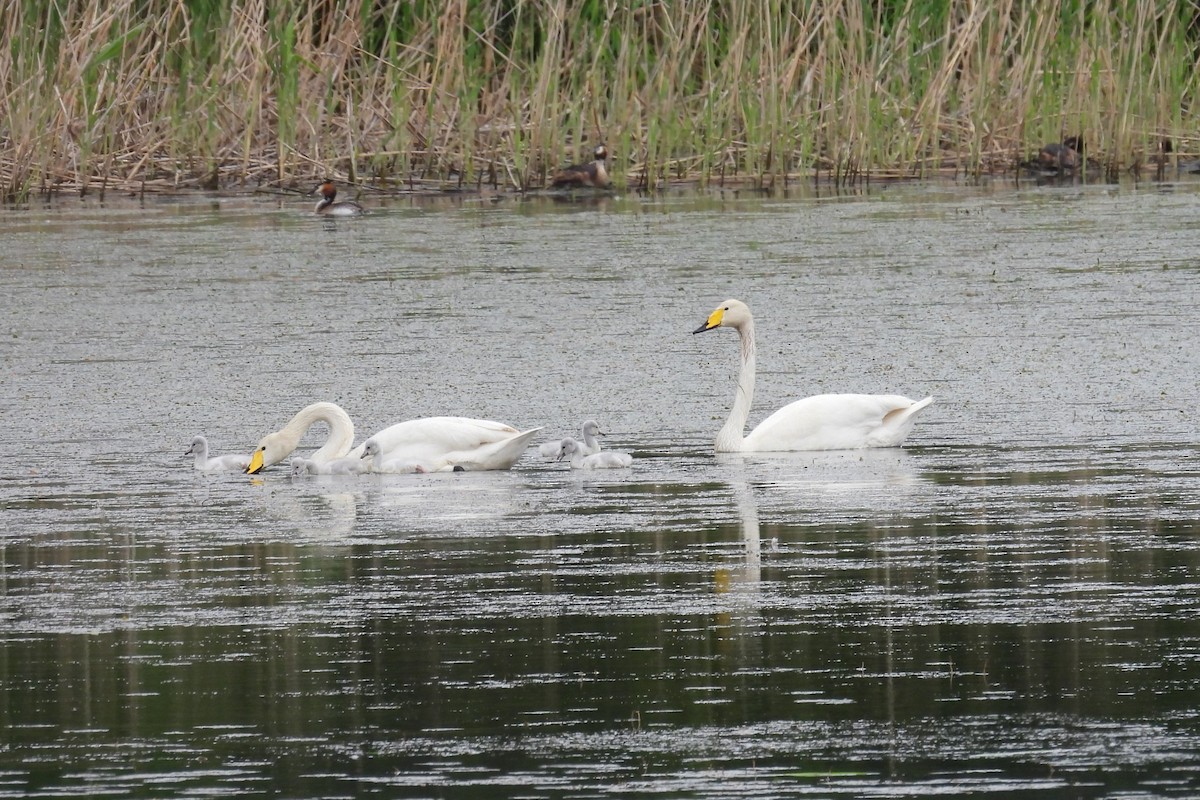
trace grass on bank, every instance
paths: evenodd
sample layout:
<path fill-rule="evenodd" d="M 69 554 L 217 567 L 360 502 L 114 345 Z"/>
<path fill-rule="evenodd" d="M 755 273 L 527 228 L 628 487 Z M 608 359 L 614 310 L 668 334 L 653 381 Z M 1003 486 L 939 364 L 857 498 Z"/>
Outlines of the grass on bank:
<path fill-rule="evenodd" d="M 1112 175 L 1148 166 L 1166 136 L 1180 155 L 1196 151 L 1196 84 L 1200 15 L 1194 2 L 1137 0 L 953 2 L 834 0 L 822 3 L 746 0 L 616 2 L 612 0 L 414 0 L 402 3 L 313 0 L 11 0 L 0 20 L 0 195 L 11 201 L 38 192 L 304 186 L 323 174 L 382 188 L 538 188 L 556 166 L 585 156 L 599 138 L 608 143 L 618 184 L 651 190 L 673 181 L 780 186 L 790 181 L 1006 172 L 1042 143 L 1082 131 L 1097 167 Z"/>

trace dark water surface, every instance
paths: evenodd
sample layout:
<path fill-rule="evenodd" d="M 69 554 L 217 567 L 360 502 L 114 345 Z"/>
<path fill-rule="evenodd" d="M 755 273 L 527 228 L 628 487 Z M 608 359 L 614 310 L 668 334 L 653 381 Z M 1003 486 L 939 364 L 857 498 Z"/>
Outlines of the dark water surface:
<path fill-rule="evenodd" d="M 235 200 L 134 207 L 65 206 L 3 213 L 0 459 L 0 796 L 513 797 L 1200 797 L 1200 351 L 1200 196 L 1195 185 L 1055 188 L 888 187 L 865 197 L 630 197 L 575 204 L 528 201 L 390 204 L 364 220 L 323 224 L 300 205 Z M 281 465 L 258 476 L 196 473 L 182 453 L 199 432 L 221 453 L 243 451 L 316 399 L 342 404 L 363 436 L 403 418 L 449 413 L 499 419 L 558 438 L 596 417 L 611 448 L 634 453 L 633 469 L 581 475 L 529 452 L 511 472 L 292 479 Z M 936 396 L 903 450 L 713 457 L 710 446 L 732 400 L 736 336 L 689 334 L 727 296 L 746 300 L 757 314 L 759 381 L 751 425 L 788 400 L 826 390 Z"/>

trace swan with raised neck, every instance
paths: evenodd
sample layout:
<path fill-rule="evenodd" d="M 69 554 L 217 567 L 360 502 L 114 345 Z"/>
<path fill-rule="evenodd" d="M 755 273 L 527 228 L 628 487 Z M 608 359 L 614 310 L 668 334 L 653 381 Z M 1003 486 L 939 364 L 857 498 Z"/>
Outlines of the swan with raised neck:
<path fill-rule="evenodd" d="M 716 452 L 753 452 L 851 449 L 899 446 L 911 432 L 917 414 L 934 400 L 931 396 L 917 402 L 900 395 L 850 394 L 824 394 L 803 398 L 781 408 L 766 418 L 747 435 L 743 435 L 754 395 L 756 362 L 754 321 L 747 304 L 731 298 L 718 306 L 693 334 L 725 327 L 733 328 L 739 335 L 741 364 L 730 415 L 716 437 Z"/>

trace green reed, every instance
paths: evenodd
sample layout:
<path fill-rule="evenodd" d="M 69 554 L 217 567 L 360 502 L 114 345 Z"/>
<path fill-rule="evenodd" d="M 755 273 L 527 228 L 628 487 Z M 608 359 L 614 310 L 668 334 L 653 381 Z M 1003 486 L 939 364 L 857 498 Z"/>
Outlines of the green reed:
<path fill-rule="evenodd" d="M 415 0 L 403 3 L 268 0 L 258 3 L 205 0 L 13 0 L 0 17 L 0 194 L 11 201 L 41 191 L 309 186 L 318 177 L 411 188 L 537 188 L 562 163 L 587 158 L 598 140 L 608 142 L 617 183 L 651 190 L 674 181 L 771 187 L 813 177 L 854 182 L 868 177 L 1006 173 L 1043 143 L 1082 132 L 1095 162 L 1113 177 L 1153 162 L 1165 137 L 1178 155 L 1195 154 L 1200 11 L 1188 0 L 1002 0 L 991 5 L 958 0 L 839 0 L 802 4 L 773 0 L 661 0 L 631 4 L 602 0 Z"/>

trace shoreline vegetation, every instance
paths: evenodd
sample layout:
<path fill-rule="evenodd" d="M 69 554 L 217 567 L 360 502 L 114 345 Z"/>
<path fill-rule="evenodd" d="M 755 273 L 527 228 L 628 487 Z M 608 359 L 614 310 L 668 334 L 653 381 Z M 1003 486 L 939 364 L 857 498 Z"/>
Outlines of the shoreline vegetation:
<path fill-rule="evenodd" d="M 383 192 L 539 190 L 561 165 L 586 159 L 597 142 L 607 143 L 616 187 L 651 191 L 680 183 L 774 189 L 805 180 L 850 184 L 868 180 L 1013 174 L 1044 144 L 1082 133 L 1089 169 L 1108 178 L 1162 169 L 1200 149 L 1196 110 L 1200 17 L 1196 0 L 950 0 L 835 0 L 807 3 L 766 0 L 655 1 L 577 0 L 232 0 L 10 0 L 0 20 L 0 200 L 8 204 L 57 193 L 310 190 L 322 177 Z"/>

